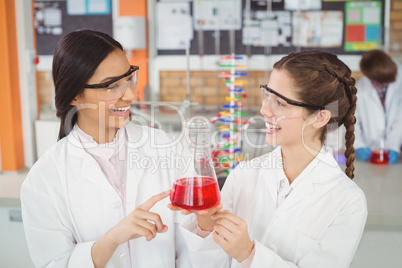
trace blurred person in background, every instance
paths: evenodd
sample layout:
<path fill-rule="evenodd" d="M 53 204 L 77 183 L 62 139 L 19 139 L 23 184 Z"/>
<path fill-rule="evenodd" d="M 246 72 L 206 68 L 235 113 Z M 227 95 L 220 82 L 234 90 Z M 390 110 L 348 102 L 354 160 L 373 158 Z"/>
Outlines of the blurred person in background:
<path fill-rule="evenodd" d="M 365 76 L 356 83 L 357 93 L 356 126 L 355 133 L 356 137 L 355 144 L 357 158 L 361 161 L 367 161 L 369 160 L 373 150 L 384 149 L 389 153 L 389 164 L 397 163 L 402 143 L 402 121 L 401 117 L 402 111 L 402 72 L 402 68 L 393 61 L 390 56 L 380 50 L 373 50 L 364 54 L 360 62 L 360 69 Z"/>

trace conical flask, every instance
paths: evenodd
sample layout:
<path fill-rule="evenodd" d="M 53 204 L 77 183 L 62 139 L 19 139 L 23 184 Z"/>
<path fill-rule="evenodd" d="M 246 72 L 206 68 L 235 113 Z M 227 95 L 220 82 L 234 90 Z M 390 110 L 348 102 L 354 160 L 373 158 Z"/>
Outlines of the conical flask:
<path fill-rule="evenodd" d="M 371 163 L 379 165 L 388 164 L 389 160 L 389 154 L 387 150 L 385 150 L 385 131 L 381 134 L 380 134 L 378 140 L 377 138 L 377 142 L 374 147 L 375 148 L 372 152 L 370 157 L 370 161 Z"/>
<path fill-rule="evenodd" d="M 188 155 L 191 159 L 186 163 L 190 163 L 192 166 L 188 168 L 185 174 L 181 173 L 174 182 L 170 197 L 172 204 L 178 207 L 190 210 L 202 210 L 214 207 L 220 202 L 220 193 L 210 151 L 210 123 L 205 117 L 194 117 L 185 123 L 185 133 L 186 141 L 185 143 Z"/>

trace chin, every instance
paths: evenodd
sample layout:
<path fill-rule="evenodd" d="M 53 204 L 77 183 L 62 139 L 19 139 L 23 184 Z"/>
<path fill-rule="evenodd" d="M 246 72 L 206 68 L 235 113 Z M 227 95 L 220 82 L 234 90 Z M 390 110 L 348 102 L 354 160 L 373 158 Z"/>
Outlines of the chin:
<path fill-rule="evenodd" d="M 121 117 L 117 117 L 115 120 L 115 121 L 114 125 L 116 129 L 119 129 L 127 125 L 130 119 L 130 118 L 131 117 L 127 116 L 123 118 Z"/>
<path fill-rule="evenodd" d="M 267 144 L 271 146 L 275 146 L 275 147 L 279 145 L 280 145 L 280 144 L 277 139 L 276 135 L 271 135 L 267 134 L 266 136 L 266 140 Z"/>

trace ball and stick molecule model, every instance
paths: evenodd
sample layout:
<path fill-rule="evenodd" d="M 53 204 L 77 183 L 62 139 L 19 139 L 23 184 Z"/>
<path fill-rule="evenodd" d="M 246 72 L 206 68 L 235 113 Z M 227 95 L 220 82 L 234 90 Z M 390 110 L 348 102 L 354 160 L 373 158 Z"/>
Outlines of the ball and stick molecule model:
<path fill-rule="evenodd" d="M 241 110 L 246 106 L 241 101 L 247 97 L 242 87 L 247 83 L 243 79 L 247 74 L 248 73 L 240 71 L 246 67 L 246 65 L 237 63 L 243 61 L 243 57 L 233 55 L 220 57 L 219 66 L 221 68 L 229 69 L 229 71 L 223 71 L 219 72 L 219 77 L 223 78 L 228 94 L 226 97 L 227 104 L 222 105 L 222 110 L 215 117 L 211 118 L 211 122 L 217 126 L 219 141 L 214 141 L 213 144 L 212 157 L 215 163 L 215 167 L 221 170 L 227 175 L 243 158 L 239 156 L 242 147 L 241 134 L 242 130 L 251 122 L 242 119 L 242 116 L 247 116 L 246 112 Z"/>

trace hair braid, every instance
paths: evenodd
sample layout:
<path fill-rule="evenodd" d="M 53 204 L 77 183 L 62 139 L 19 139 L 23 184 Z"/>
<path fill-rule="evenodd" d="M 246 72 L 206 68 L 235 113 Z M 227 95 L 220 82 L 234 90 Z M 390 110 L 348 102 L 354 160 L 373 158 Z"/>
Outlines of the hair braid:
<path fill-rule="evenodd" d="M 345 142 L 346 148 L 345 152 L 346 162 L 346 168 L 345 172 L 348 177 L 352 179 L 354 178 L 354 160 L 355 158 L 354 153 L 355 151 L 353 145 L 355 140 L 355 136 L 354 134 L 356 119 L 354 115 L 356 108 L 357 95 L 356 97 L 357 90 L 355 86 L 355 79 L 351 77 L 349 83 L 350 103 L 350 107 L 347 112 L 344 118 L 344 124 L 346 129 L 345 138 Z"/>
<path fill-rule="evenodd" d="M 357 95 L 356 97 L 357 90 L 355 86 L 355 79 L 349 75 L 351 75 L 351 71 L 349 70 L 343 75 L 340 70 L 335 69 L 328 65 L 324 63 L 323 65 L 328 72 L 339 80 L 339 82 L 343 84 L 345 89 L 345 92 L 349 100 L 350 105 L 348 110 L 343 118 L 339 123 L 340 126 L 343 123 L 346 129 L 345 138 L 345 142 L 346 148 L 345 152 L 346 162 L 346 168 L 345 172 L 348 177 L 352 179 L 354 178 L 354 160 L 355 158 L 354 153 L 355 151 L 353 146 L 355 139 L 354 131 L 355 127 L 356 119 L 354 115 L 356 108 Z"/>

